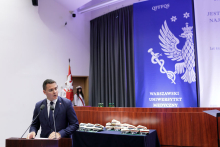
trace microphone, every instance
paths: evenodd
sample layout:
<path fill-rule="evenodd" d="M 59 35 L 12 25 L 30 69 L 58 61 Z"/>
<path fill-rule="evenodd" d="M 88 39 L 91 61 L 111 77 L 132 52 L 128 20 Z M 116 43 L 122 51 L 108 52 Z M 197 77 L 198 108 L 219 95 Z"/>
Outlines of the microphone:
<path fill-rule="evenodd" d="M 40 107 L 40 110 L 38 114 L 31 123 L 31 124 L 24 133 L 21 137 L 21 139 L 30 127 L 32 124 L 36 119 L 39 115 L 41 111 L 45 108 L 45 105 L 43 103 Z"/>
<path fill-rule="evenodd" d="M 50 109 L 52 110 L 53 114 L 54 127 L 55 133 L 55 139 L 57 139 L 56 134 L 56 128 L 54 116 L 54 109 L 55 109 L 53 105 L 50 105 Z"/>

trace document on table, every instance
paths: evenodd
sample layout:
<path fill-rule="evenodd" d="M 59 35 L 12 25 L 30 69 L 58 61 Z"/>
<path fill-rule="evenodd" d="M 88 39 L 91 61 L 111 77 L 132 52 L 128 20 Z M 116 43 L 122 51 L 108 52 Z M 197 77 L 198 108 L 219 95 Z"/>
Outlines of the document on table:
<path fill-rule="evenodd" d="M 215 117 L 216 117 L 216 114 L 219 113 L 220 113 L 220 111 L 218 110 L 205 110 L 207 111 L 202 111 L 204 112 Z"/>
<path fill-rule="evenodd" d="M 49 139 L 47 138 L 33 138 L 36 139 Z"/>

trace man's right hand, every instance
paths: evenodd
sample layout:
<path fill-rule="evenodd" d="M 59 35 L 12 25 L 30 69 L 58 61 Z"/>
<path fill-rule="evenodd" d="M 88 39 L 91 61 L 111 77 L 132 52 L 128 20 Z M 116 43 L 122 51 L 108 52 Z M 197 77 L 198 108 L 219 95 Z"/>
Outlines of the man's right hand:
<path fill-rule="evenodd" d="M 30 132 L 32 133 L 29 133 L 26 139 L 31 139 L 35 138 L 36 134 L 35 132 Z"/>

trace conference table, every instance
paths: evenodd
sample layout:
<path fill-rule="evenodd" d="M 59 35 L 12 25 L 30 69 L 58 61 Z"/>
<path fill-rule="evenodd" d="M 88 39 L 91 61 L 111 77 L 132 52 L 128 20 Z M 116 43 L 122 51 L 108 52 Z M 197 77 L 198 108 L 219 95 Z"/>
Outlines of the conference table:
<path fill-rule="evenodd" d="M 156 130 L 150 130 L 149 134 L 145 135 L 135 134 L 122 134 L 121 131 L 109 131 L 104 129 L 103 131 L 97 132 L 92 131 L 88 132 L 80 131 L 76 131 L 74 132 L 72 137 L 73 141 L 73 147 L 160 147 L 160 143 L 158 138 Z"/>

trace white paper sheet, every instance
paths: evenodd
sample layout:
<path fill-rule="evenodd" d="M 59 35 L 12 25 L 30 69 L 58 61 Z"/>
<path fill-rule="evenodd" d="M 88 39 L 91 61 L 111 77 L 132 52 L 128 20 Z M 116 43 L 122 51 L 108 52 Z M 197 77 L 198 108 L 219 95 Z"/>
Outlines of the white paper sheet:
<path fill-rule="evenodd" d="M 219 113 L 220 113 L 220 111 L 218 110 L 205 110 L 207 111 L 202 111 L 204 112 L 215 117 L 216 117 L 216 114 Z"/>

